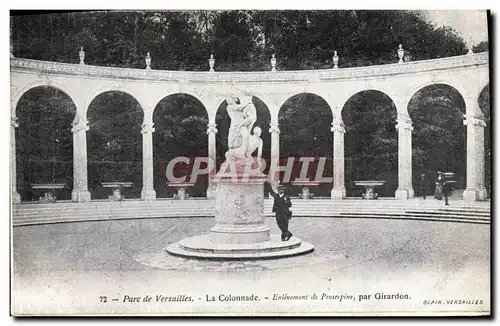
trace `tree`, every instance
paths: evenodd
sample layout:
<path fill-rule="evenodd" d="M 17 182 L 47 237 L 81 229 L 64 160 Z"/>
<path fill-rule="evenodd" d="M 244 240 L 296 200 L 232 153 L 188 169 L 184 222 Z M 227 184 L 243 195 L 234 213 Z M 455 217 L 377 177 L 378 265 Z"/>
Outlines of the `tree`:
<path fill-rule="evenodd" d="M 473 48 L 472 49 L 474 53 L 487 52 L 489 51 L 489 42 L 487 41 L 483 41 L 473 46 Z"/>

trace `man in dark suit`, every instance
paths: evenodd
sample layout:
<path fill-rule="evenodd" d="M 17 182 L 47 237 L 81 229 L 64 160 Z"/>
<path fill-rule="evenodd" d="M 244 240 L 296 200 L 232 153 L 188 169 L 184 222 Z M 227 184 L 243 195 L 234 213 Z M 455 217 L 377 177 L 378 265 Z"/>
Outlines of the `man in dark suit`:
<path fill-rule="evenodd" d="M 290 210 L 292 204 L 289 196 L 284 193 L 284 186 L 281 185 L 277 187 L 277 192 L 272 189 L 272 186 L 269 186 L 269 192 L 274 199 L 273 209 L 272 210 L 276 215 L 276 220 L 279 227 L 282 233 L 281 237 L 282 241 L 288 241 L 293 235 L 288 229 L 289 220 L 291 219 L 292 213 Z"/>

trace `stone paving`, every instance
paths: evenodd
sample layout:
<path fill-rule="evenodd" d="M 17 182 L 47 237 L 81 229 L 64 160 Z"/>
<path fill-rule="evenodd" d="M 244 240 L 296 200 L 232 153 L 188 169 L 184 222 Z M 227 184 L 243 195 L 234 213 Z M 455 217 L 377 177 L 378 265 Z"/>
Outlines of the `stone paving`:
<path fill-rule="evenodd" d="M 172 218 L 73 223 L 17 227 L 13 228 L 13 251 L 12 310 L 18 314 L 155 314 L 271 314 L 275 313 L 362 314 L 372 311 L 399 314 L 427 314 L 433 310 L 455 314 L 465 311 L 483 314 L 490 310 L 490 226 L 477 224 L 399 220 L 316 218 L 293 217 L 290 230 L 298 237 L 316 245 L 313 253 L 282 259 L 243 261 L 211 261 L 186 259 L 172 256 L 163 251 L 166 246 L 188 236 L 207 233 L 215 222 L 213 218 Z M 376 293 L 395 293 L 408 294 L 408 299 L 401 300 L 374 299 Z M 182 295 L 193 299 L 188 302 L 156 302 L 156 295 L 175 297 L 182 301 Z M 259 300 L 250 302 L 228 301 L 232 296 L 249 296 L 258 294 Z M 463 300 L 453 304 L 427 304 L 432 300 Z M 132 296 L 144 301 L 146 295 L 152 296 L 152 302 L 133 303 L 128 301 Z M 269 218 L 265 222 L 270 226 L 272 235 L 279 232 L 273 219 Z M 355 299 L 328 300 L 336 294 Z M 370 294 L 371 299 L 360 301 L 361 294 Z M 285 299 L 294 295 L 307 299 Z M 311 299 L 315 292 L 321 299 Z M 107 302 L 102 302 L 105 295 Z"/>

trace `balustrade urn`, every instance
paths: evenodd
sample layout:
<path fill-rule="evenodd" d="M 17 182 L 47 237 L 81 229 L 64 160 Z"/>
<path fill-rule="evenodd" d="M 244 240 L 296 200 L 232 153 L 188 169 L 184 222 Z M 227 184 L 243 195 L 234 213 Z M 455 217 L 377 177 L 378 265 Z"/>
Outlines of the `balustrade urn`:
<path fill-rule="evenodd" d="M 83 49 L 83 48 L 82 46 L 79 52 L 79 56 L 80 62 L 81 65 L 85 65 L 84 58 L 85 60 L 85 53 Z"/>
<path fill-rule="evenodd" d="M 405 52 L 402 46 L 402 44 L 399 44 L 398 52 L 399 62 L 400 63 L 404 63 L 404 54 Z"/>
<path fill-rule="evenodd" d="M 152 68 L 150 67 L 151 61 L 151 57 L 149 52 L 147 52 L 147 54 L 145 58 L 146 67 L 145 69 L 149 70 Z"/>

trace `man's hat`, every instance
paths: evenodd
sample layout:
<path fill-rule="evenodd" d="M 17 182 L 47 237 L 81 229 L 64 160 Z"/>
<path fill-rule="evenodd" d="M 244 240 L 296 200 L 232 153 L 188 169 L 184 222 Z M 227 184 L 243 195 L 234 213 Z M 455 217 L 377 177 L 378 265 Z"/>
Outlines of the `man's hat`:
<path fill-rule="evenodd" d="M 278 185 L 277 188 L 278 190 L 282 189 L 285 190 L 286 189 L 285 185 Z"/>

